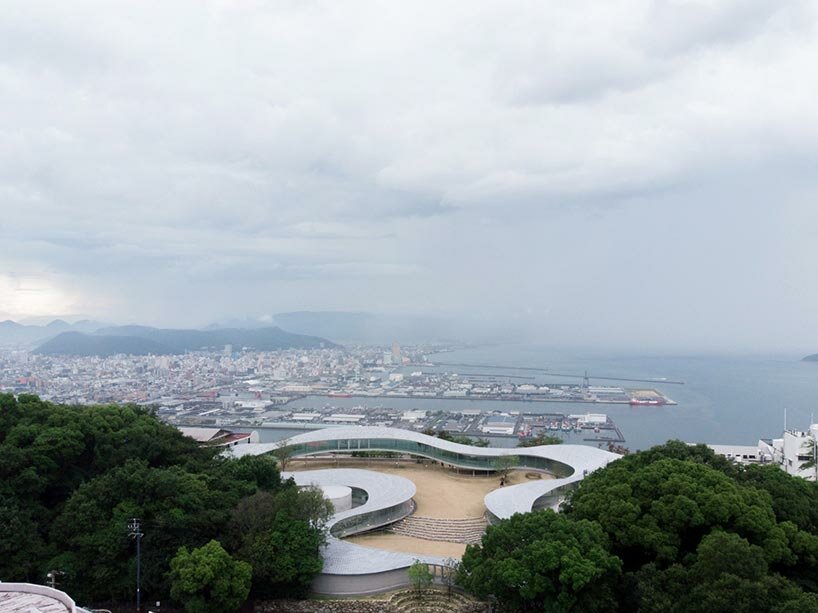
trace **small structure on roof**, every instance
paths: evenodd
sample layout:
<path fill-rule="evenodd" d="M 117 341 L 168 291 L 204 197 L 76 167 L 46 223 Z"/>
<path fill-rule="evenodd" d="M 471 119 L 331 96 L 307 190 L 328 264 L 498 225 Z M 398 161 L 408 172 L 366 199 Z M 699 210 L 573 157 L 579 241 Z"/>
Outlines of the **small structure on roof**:
<path fill-rule="evenodd" d="M 177 428 L 186 436 L 195 440 L 203 445 L 221 447 L 228 447 L 251 442 L 251 433 L 240 433 L 225 429 L 221 429 L 198 427 L 190 427 L 182 426 Z"/>
<path fill-rule="evenodd" d="M 513 434 L 516 427 L 517 418 L 507 414 L 490 414 L 480 426 L 480 430 L 484 433 L 491 434 L 502 434 L 509 435 Z"/>

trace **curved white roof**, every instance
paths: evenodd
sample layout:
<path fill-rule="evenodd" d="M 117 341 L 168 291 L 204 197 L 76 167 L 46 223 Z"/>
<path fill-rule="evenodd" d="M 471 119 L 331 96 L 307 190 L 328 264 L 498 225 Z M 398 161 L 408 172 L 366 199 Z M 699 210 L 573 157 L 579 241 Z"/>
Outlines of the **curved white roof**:
<path fill-rule="evenodd" d="M 0 611 L 7 613 L 88 613 L 85 609 L 76 606 L 74 601 L 66 593 L 46 586 L 26 583 L 8 583 L 0 582 Z"/>
<path fill-rule="evenodd" d="M 562 444 L 523 448 L 503 448 L 466 446 L 408 430 L 382 427 L 350 426 L 309 431 L 275 443 L 253 443 L 230 448 L 228 452 L 235 457 L 264 454 L 282 446 L 340 440 L 373 439 L 391 439 L 417 442 L 442 450 L 476 457 L 529 456 L 547 459 L 564 464 L 572 470 L 569 476 L 562 478 L 539 480 L 504 487 L 490 492 L 484 499 L 486 507 L 497 518 L 507 518 L 516 513 L 530 512 L 536 500 L 562 487 L 581 480 L 585 475 L 620 457 L 617 455 L 591 446 Z M 320 470 L 282 473 L 285 478 L 293 478 L 298 485 L 343 485 L 365 490 L 370 497 L 365 504 L 334 515 L 329 524 L 330 528 L 341 520 L 364 513 L 391 508 L 412 498 L 416 490 L 415 485 L 406 478 L 360 469 L 326 469 Z M 359 546 L 329 535 L 324 555 L 324 574 L 368 574 L 408 567 L 416 560 L 442 565 L 446 559 L 433 556 L 393 552 Z M 329 453 L 323 449 L 315 453 Z"/>
<path fill-rule="evenodd" d="M 476 447 L 455 443 L 417 432 L 394 428 L 362 426 L 350 426 L 315 430 L 297 435 L 285 440 L 272 443 L 249 444 L 230 448 L 234 456 L 257 455 L 287 445 L 339 440 L 370 439 L 389 439 L 413 441 L 443 450 L 477 457 L 530 456 L 547 459 L 565 464 L 573 470 L 572 475 L 562 478 L 536 481 L 505 487 L 489 493 L 485 499 L 486 508 L 497 518 L 507 518 L 517 512 L 529 512 L 536 500 L 558 488 L 580 480 L 587 474 L 620 457 L 608 451 L 585 445 L 562 444 L 523 448 Z"/>
<path fill-rule="evenodd" d="M 341 520 L 354 516 L 396 506 L 412 499 L 416 492 L 414 483 L 403 477 L 359 469 L 325 469 L 321 470 L 282 473 L 283 478 L 293 478 L 299 486 L 335 486 L 342 485 L 358 488 L 366 491 L 369 499 L 362 505 L 333 515 L 328 525 L 330 529 Z M 323 573 L 351 575 L 376 573 L 407 567 L 417 560 L 432 564 L 444 564 L 444 559 L 438 557 L 387 551 L 358 545 L 335 537 L 329 533 L 323 554 L 324 562 Z"/>
<path fill-rule="evenodd" d="M 325 498 L 330 499 L 340 498 L 346 496 L 351 496 L 352 491 L 350 487 L 343 485 L 331 484 L 333 485 L 319 485 L 320 488 Z"/>

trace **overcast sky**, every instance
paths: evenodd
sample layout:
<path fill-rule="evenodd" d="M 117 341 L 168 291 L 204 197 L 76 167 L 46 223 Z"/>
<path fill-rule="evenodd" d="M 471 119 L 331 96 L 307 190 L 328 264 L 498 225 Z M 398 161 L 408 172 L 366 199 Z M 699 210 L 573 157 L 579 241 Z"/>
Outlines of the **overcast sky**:
<path fill-rule="evenodd" d="M 480 321 L 525 323 L 536 340 L 647 349 L 791 351 L 818 350 L 818 2 L 772 0 L 628 1 L 364 2 L 344 1 L 36 2 L 3 2 L 0 40 L 0 318 L 79 313 L 122 323 L 201 325 L 220 319 L 306 309 L 473 316 Z"/>

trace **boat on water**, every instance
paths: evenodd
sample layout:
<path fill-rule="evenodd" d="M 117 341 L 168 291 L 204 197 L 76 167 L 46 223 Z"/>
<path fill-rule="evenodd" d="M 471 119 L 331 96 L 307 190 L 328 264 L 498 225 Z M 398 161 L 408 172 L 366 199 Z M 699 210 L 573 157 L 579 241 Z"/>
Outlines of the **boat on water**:
<path fill-rule="evenodd" d="M 656 398 L 643 399 L 641 398 L 631 398 L 629 402 L 630 406 L 658 406 L 664 404 L 664 400 Z"/>

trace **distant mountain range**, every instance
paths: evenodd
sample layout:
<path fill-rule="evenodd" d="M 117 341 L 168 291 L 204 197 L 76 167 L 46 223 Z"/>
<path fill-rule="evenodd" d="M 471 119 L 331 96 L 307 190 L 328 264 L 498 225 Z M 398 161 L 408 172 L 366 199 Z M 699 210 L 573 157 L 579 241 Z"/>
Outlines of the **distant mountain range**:
<path fill-rule="evenodd" d="M 818 354 L 813 354 L 807 356 L 802 359 L 802 361 L 818 362 Z"/>
<path fill-rule="evenodd" d="M 45 325 L 24 325 L 10 320 L 0 321 L 0 346 L 31 346 L 64 332 L 71 331 L 91 333 L 110 324 L 89 320 L 81 320 L 72 324 L 60 319 L 56 319 Z"/>
<path fill-rule="evenodd" d="M 145 355 L 150 354 L 160 355 L 177 354 L 204 349 L 219 350 L 230 344 L 236 350 L 246 347 L 261 351 L 297 348 L 304 349 L 326 347 L 337 347 L 335 343 L 320 337 L 289 333 L 275 326 L 255 329 L 239 329 L 233 328 L 210 330 L 164 329 L 141 326 L 116 326 L 102 328 L 91 334 L 74 331 L 62 332 L 39 346 L 33 353 L 45 355 L 108 356 L 119 354 Z"/>
<path fill-rule="evenodd" d="M 88 334 L 72 331 L 61 333 L 39 346 L 33 353 L 45 355 L 62 355 L 107 357 L 118 354 L 145 355 L 151 354 L 160 355 L 175 353 L 167 347 L 148 339 L 136 337 Z"/>
<path fill-rule="evenodd" d="M 40 353 L 66 353 L 78 355 L 110 355 L 119 349 L 127 353 L 177 353 L 207 347 L 221 348 L 228 343 L 237 349 L 244 346 L 266 349 L 289 347 L 331 346 L 333 342 L 344 344 L 373 344 L 388 345 L 396 341 L 401 344 L 454 343 L 467 339 L 471 342 L 514 342 L 516 332 L 513 325 L 490 325 L 473 316 L 448 317 L 397 315 L 363 312 L 317 311 L 298 311 L 257 318 L 232 319 L 212 324 L 202 329 L 165 329 L 134 325 L 118 326 L 86 319 L 71 324 L 58 318 L 45 325 L 26 325 L 9 321 L 0 322 L 0 347 L 15 347 L 29 350 L 38 349 Z M 136 339 L 144 341 L 99 339 L 103 336 Z M 81 333 L 65 336 L 60 335 L 68 332 Z"/>

